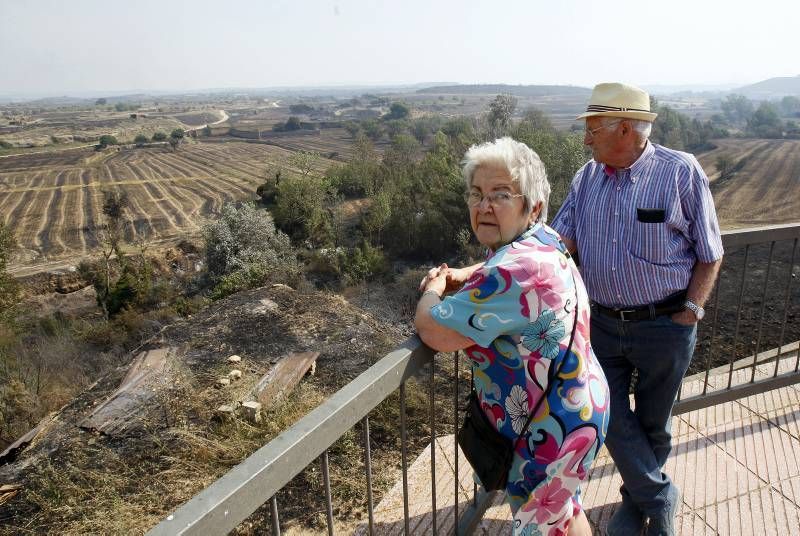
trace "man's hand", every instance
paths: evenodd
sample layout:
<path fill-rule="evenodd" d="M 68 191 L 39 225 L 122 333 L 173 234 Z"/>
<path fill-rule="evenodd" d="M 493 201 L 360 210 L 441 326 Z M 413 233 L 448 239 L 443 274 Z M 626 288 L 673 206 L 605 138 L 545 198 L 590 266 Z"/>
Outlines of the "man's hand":
<path fill-rule="evenodd" d="M 671 316 L 672 321 L 678 324 L 689 326 L 696 324 L 698 320 L 695 315 L 690 309 L 685 309 L 681 311 L 673 314 Z"/>

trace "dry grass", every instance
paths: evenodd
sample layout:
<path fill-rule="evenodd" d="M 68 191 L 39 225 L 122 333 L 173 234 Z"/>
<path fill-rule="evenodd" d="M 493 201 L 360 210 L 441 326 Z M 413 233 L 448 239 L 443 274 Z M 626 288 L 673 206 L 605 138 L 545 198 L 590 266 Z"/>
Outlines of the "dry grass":
<path fill-rule="evenodd" d="M 142 534 L 167 515 L 321 403 L 332 393 L 315 378 L 302 382 L 287 399 L 267 414 L 262 424 L 255 426 L 241 420 L 216 421 L 209 410 L 211 400 L 205 395 L 190 397 L 195 388 L 187 383 L 170 397 L 176 403 L 164 403 L 164 410 L 171 414 L 173 426 L 167 431 L 153 431 L 120 442 L 82 432 L 65 440 L 82 444 L 65 450 L 66 456 L 45 460 L 29 469 L 29 483 L 12 505 L 14 510 L 0 514 L 4 524 L 0 534 Z M 337 531 L 351 531 L 366 518 L 366 483 L 361 425 L 344 434 L 329 450 L 330 474 Z M 323 481 L 320 463 L 312 463 L 277 494 L 282 526 L 287 534 L 318 534 L 325 531 L 326 522 Z M 370 414 L 373 485 L 376 504 L 400 476 L 400 400 L 397 391 Z M 429 384 L 410 379 L 406 391 L 409 464 L 429 442 Z M 443 366 L 437 365 L 436 390 L 437 415 L 452 415 L 451 381 L 452 362 L 447 359 Z M 246 535 L 263 534 L 270 521 L 266 503 L 236 529 L 236 533 Z M 446 433 L 453 428 L 441 422 L 436 433 Z"/>

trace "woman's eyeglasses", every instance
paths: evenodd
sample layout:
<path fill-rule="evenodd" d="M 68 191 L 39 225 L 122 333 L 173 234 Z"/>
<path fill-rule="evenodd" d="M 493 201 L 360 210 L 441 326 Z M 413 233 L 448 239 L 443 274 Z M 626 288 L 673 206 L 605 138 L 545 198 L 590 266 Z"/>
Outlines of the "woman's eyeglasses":
<path fill-rule="evenodd" d="M 494 192 L 484 195 L 477 191 L 465 192 L 464 197 L 466 204 L 470 207 L 474 207 L 480 205 L 485 198 L 489 205 L 495 208 L 502 206 L 508 205 L 512 202 L 514 198 L 525 196 L 522 194 L 513 194 L 509 192 L 501 191 Z"/>

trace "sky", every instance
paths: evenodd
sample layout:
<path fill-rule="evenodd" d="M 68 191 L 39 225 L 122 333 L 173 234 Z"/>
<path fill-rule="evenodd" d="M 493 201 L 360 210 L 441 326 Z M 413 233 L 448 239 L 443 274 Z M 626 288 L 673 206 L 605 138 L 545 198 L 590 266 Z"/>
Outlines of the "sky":
<path fill-rule="evenodd" d="M 738 86 L 773 77 L 800 75 L 800 46 L 796 36 L 800 5 L 796 0 L 725 1 L 711 0 L 676 0 L 656 2 L 641 0 L 529 0 L 525 1 L 423 0 L 306 0 L 169 0 L 0 0 L 0 95 L 21 94 L 54 95 L 151 90 L 184 91 L 212 88 L 304 87 L 414 84 L 428 82 L 534 84 L 563 84 L 590 87 L 601 81 L 620 81 L 642 86 L 665 85 Z"/>

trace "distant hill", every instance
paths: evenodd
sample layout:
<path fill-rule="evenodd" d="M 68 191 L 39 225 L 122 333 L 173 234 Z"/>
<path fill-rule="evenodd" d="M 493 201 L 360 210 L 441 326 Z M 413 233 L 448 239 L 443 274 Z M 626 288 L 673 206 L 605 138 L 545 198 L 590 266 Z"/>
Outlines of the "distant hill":
<path fill-rule="evenodd" d="M 559 85 L 518 85 L 496 84 L 465 84 L 463 85 L 438 86 L 420 89 L 416 92 L 426 94 L 463 94 L 467 95 L 478 94 L 509 94 L 526 97 L 559 96 L 584 96 L 588 97 L 591 93 L 591 89 L 582 87 Z"/>
<path fill-rule="evenodd" d="M 741 94 L 751 98 L 776 98 L 789 95 L 800 96 L 800 75 L 793 77 L 778 77 L 772 78 L 733 90 L 734 93 Z"/>

